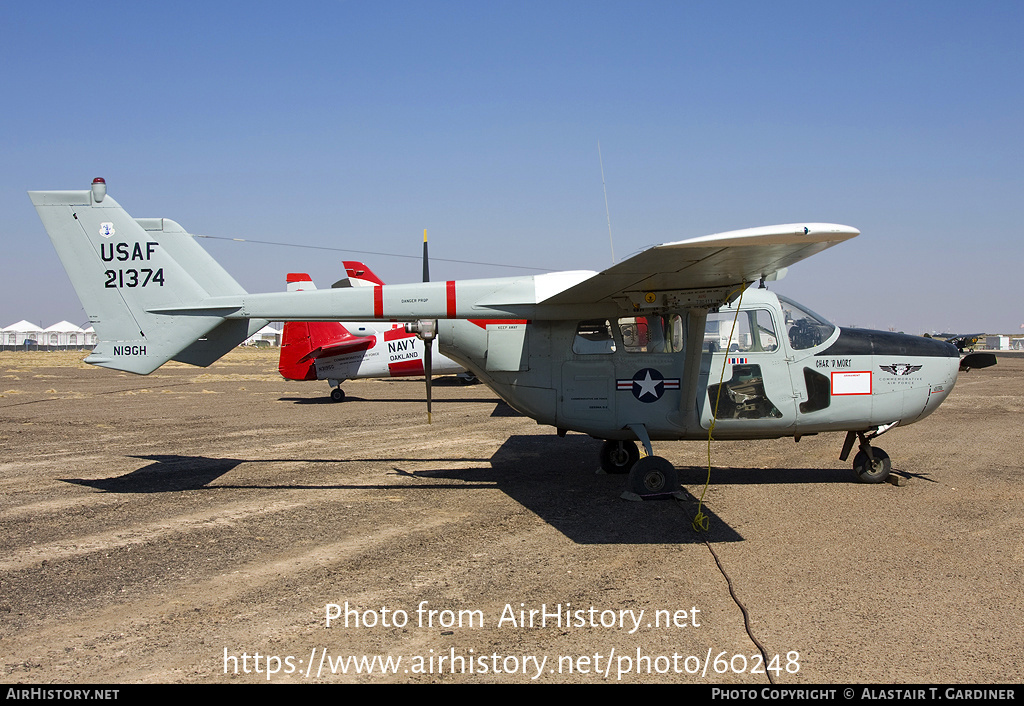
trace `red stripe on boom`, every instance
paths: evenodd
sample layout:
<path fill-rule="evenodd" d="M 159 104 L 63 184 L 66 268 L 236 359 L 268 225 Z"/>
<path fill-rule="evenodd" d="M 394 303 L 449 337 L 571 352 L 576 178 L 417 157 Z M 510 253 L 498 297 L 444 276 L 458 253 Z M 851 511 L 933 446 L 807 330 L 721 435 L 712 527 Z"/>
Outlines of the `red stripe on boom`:
<path fill-rule="evenodd" d="M 377 318 L 383 318 L 383 286 L 374 286 L 374 316 Z"/>
<path fill-rule="evenodd" d="M 455 281 L 446 281 L 447 305 L 447 318 L 455 318 L 456 314 L 456 306 Z"/>

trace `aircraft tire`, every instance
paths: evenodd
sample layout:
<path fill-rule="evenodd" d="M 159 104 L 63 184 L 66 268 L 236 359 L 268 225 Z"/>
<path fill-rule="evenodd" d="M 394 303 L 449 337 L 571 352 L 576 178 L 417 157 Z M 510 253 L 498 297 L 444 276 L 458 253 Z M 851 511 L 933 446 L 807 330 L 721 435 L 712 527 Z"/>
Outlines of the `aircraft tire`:
<path fill-rule="evenodd" d="M 637 444 L 631 440 L 624 441 L 622 450 L 619 449 L 619 442 L 615 440 L 606 440 L 602 445 L 599 455 L 601 468 L 606 474 L 628 474 L 640 458 Z"/>
<path fill-rule="evenodd" d="M 345 398 L 345 392 L 340 388 L 334 388 L 330 394 L 332 401 L 337 402 L 342 402 Z"/>
<path fill-rule="evenodd" d="M 677 470 L 666 459 L 655 456 L 648 456 L 639 459 L 632 468 L 629 475 L 629 489 L 634 493 L 641 496 L 675 492 L 679 487 Z"/>
<path fill-rule="evenodd" d="M 863 451 L 858 452 L 853 463 L 853 471 L 858 480 L 863 483 L 883 483 L 891 473 L 891 462 L 887 453 L 878 448 L 872 448 L 874 463 L 869 459 L 867 454 Z"/>

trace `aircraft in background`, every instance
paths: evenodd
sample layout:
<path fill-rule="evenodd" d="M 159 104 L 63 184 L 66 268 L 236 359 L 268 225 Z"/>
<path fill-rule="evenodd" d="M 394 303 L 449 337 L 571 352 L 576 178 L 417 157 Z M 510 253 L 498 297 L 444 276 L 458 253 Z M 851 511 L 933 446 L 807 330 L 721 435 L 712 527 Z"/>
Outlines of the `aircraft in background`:
<path fill-rule="evenodd" d="M 981 338 L 985 335 L 984 333 L 968 334 L 938 333 L 934 334 L 924 334 L 928 337 L 943 340 L 956 346 L 959 351 L 964 352 L 964 350 L 973 351 L 978 344 Z"/>
<path fill-rule="evenodd" d="M 826 432 L 846 434 L 839 457 L 845 461 L 857 443 L 853 469 L 860 482 L 883 482 L 891 471 L 890 456 L 870 443 L 879 435 L 929 416 L 951 392 L 960 370 L 972 367 L 953 344 L 901 333 L 839 328 L 809 310 L 751 283 L 775 281 L 791 265 L 859 234 L 853 227 L 821 223 L 784 224 L 716 234 L 653 246 L 604 270 L 548 273 L 538 275 L 249 295 L 176 223 L 163 219 L 133 219 L 106 192 L 105 182 L 96 179 L 89 191 L 30 192 L 30 196 L 101 341 L 85 362 L 146 375 L 170 360 L 208 366 L 269 321 L 403 321 L 422 338 L 429 419 L 432 343 L 438 332 L 444 353 L 474 374 L 516 410 L 556 429 L 559 436 L 575 430 L 602 440 L 602 467 L 629 473 L 629 487 L 642 496 L 668 492 L 679 486 L 674 466 L 653 454 L 653 440 L 795 438 Z"/>
<path fill-rule="evenodd" d="M 406 331 L 404 324 L 381 322 L 290 322 L 284 324 L 278 370 L 285 379 L 301 381 L 326 380 L 332 388 L 330 397 L 338 403 L 346 398 L 340 383 L 350 379 L 424 376 L 425 345 L 415 333 Z M 344 261 L 348 277 L 333 286 L 383 286 L 383 282 L 362 262 Z M 433 361 L 433 374 L 458 373 L 464 382 L 473 381 L 462 366 L 439 354 Z M 309 275 L 304 273 L 289 273 L 287 277 L 287 291 L 312 291 L 316 289 Z"/>

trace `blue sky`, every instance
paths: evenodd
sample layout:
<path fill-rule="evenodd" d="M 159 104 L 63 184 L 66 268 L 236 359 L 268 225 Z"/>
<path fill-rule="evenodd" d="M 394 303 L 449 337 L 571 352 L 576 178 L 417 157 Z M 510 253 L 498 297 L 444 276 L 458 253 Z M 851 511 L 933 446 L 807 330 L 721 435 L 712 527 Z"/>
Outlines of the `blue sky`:
<path fill-rule="evenodd" d="M 132 215 L 172 217 L 193 233 L 418 256 L 423 228 L 428 228 L 434 257 L 556 269 L 601 269 L 611 264 L 597 144 L 601 144 L 616 255 L 620 258 L 651 244 L 752 226 L 808 220 L 857 226 L 863 235 L 792 268 L 774 288 L 844 325 L 905 329 L 1020 333 L 1024 149 L 1022 100 L 1024 5 L 1018 2 L 667 2 L 93 3 L 6 3 L 0 11 L 0 88 L 6 101 L 0 116 L 0 220 L 5 253 L 0 263 L 0 324 L 87 319 L 25 193 L 29 189 L 86 189 L 94 176 L 105 176 L 111 193 Z M 307 271 L 324 286 L 343 276 L 341 260 L 360 257 L 338 252 L 203 240 L 203 245 L 250 291 L 281 290 L 288 271 Z M 386 281 L 416 281 L 417 259 L 363 256 Z M 434 279 L 506 276 L 517 270 L 434 261 Z"/>

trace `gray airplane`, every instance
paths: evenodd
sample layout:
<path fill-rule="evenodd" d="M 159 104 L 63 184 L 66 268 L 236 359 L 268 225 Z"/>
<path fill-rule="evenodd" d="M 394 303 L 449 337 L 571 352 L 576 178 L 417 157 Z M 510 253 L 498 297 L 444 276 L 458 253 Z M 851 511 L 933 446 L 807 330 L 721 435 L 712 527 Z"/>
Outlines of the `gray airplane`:
<path fill-rule="evenodd" d="M 405 320 L 430 345 L 437 334 L 442 352 L 468 369 L 518 411 L 556 429 L 561 436 L 571 429 L 604 441 L 599 457 L 606 471 L 629 473 L 629 487 L 642 496 L 674 491 L 678 483 L 675 468 L 653 453 L 652 441 L 694 439 L 762 439 L 845 431 L 840 457 L 844 461 L 858 444 L 852 468 L 860 482 L 882 482 L 890 475 L 890 458 L 870 441 L 888 430 L 924 419 L 950 394 L 960 370 L 994 363 L 961 359 L 955 345 L 922 337 L 837 327 L 813 312 L 764 288 L 794 263 L 859 234 L 853 227 L 816 223 L 770 226 L 717 234 L 654 246 L 601 272 L 579 271 L 490 279 L 430 282 L 283 293 L 249 294 L 177 224 L 167 219 L 133 219 L 107 192 L 99 178 L 88 191 L 29 192 L 31 198 L 101 341 L 85 361 L 103 367 L 147 375 L 169 360 L 207 366 L 270 321 Z"/>

